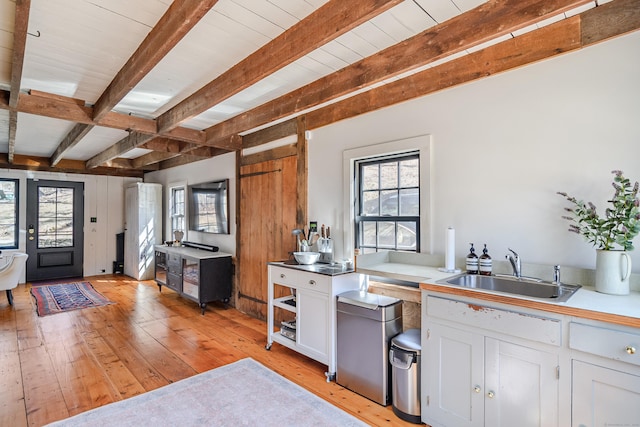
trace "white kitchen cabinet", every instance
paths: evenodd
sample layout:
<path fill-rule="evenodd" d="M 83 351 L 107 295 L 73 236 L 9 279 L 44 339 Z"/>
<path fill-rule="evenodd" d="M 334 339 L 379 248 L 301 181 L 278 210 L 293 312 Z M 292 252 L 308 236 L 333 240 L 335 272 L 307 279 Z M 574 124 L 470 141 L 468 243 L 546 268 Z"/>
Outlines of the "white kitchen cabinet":
<path fill-rule="evenodd" d="M 558 400 L 559 392 L 558 363 L 558 354 L 539 350 L 533 347 L 523 346 L 500 340 L 485 338 L 485 426 L 555 426 L 559 425 Z"/>
<path fill-rule="evenodd" d="M 162 188 L 161 184 L 137 183 L 126 188 L 125 195 L 125 237 L 124 260 L 124 274 L 138 280 L 148 280 L 154 278 L 154 260 L 155 256 L 154 245 L 162 243 Z"/>
<path fill-rule="evenodd" d="M 640 376 L 575 360 L 573 360 L 572 427 L 623 426 L 631 426 L 640 425 Z"/>
<path fill-rule="evenodd" d="M 573 350 L 572 357 L 572 427 L 623 426 L 640 425 L 640 334 L 637 329 L 627 328 L 604 324 L 585 324 L 581 322 L 571 322 L 569 330 L 569 347 Z"/>
<path fill-rule="evenodd" d="M 422 382 L 423 386 L 422 405 L 423 422 L 435 426 L 559 426 L 558 401 L 559 390 L 558 373 L 558 352 L 555 348 L 560 340 L 561 326 L 559 321 L 523 313 L 497 309 L 444 298 L 430 296 L 423 301 L 423 319 L 427 319 L 422 338 L 423 356 Z M 509 335 L 510 331 L 520 330 L 519 335 Z"/>
<path fill-rule="evenodd" d="M 439 324 L 431 321 L 422 338 L 422 386 L 423 392 L 422 407 L 423 421 L 436 426 L 482 426 L 484 418 L 484 373 L 484 337 L 479 334 Z"/>
<path fill-rule="evenodd" d="M 316 354 L 315 360 L 324 360 L 327 365 L 330 357 L 330 344 L 331 335 L 329 329 L 332 323 L 328 317 L 331 312 L 328 292 L 317 292 L 300 288 L 297 292 L 297 303 L 300 315 L 297 315 L 298 347 L 308 354 Z"/>
<path fill-rule="evenodd" d="M 281 263 L 273 263 L 268 266 L 268 276 L 267 349 L 270 349 L 274 342 L 292 349 L 328 366 L 327 376 L 328 380 L 333 379 L 336 371 L 336 298 L 338 294 L 351 290 L 360 289 L 360 275 L 350 270 L 329 275 L 304 270 L 310 266 L 285 266 Z M 277 307 L 295 314 L 295 332 L 281 332 L 282 325 L 274 325 L 274 307 Z M 291 288 L 291 295 L 275 298 L 275 287 Z"/>

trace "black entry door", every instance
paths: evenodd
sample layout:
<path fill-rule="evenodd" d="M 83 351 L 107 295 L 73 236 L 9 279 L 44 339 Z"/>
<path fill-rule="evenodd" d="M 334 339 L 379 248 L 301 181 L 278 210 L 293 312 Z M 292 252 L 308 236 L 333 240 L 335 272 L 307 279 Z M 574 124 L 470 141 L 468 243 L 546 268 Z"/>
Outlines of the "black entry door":
<path fill-rule="evenodd" d="M 27 227 L 26 248 L 29 255 L 26 274 L 27 281 L 47 280 L 83 276 L 84 182 L 74 182 L 28 179 L 27 184 Z"/>

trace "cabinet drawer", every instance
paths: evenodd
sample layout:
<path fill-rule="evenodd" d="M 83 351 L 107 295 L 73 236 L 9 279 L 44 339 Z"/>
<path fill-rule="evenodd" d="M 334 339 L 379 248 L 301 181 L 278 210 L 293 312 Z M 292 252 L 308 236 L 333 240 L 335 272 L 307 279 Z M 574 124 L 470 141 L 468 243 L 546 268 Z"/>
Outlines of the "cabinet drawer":
<path fill-rule="evenodd" d="M 331 281 L 330 277 L 320 274 L 309 273 L 303 272 L 299 272 L 297 285 L 295 286 L 298 288 L 311 290 L 325 294 L 329 294 L 331 286 Z"/>
<path fill-rule="evenodd" d="M 462 301 L 452 300 L 439 297 L 427 296 L 427 315 L 455 322 L 473 327 L 482 328 L 519 337 L 533 341 L 560 346 L 561 342 L 561 320 L 535 316 L 531 314 L 504 310 Z"/>
<path fill-rule="evenodd" d="M 166 259 L 167 267 L 169 271 L 169 272 L 176 273 L 181 273 L 182 267 L 182 261 L 181 256 L 173 253 L 168 253 Z"/>
<path fill-rule="evenodd" d="M 324 293 L 329 293 L 331 286 L 331 278 L 332 277 L 316 273 L 307 272 L 286 268 L 272 266 L 270 269 L 270 278 L 273 283 L 280 285 L 289 286 L 293 288 L 302 288 Z"/>
<path fill-rule="evenodd" d="M 593 354 L 611 359 L 618 360 L 637 365 L 640 365 L 640 334 L 600 327 L 573 322 L 570 323 L 569 342 L 569 347 L 573 349 Z"/>
<path fill-rule="evenodd" d="M 293 287 L 297 287 L 299 281 L 298 276 L 299 272 L 295 270 L 286 268 L 276 267 L 271 267 L 271 278 L 272 282 L 280 285 L 284 285 Z"/>
<path fill-rule="evenodd" d="M 178 292 L 182 292 L 182 277 L 179 275 L 170 272 L 168 273 L 167 274 L 167 279 L 166 286 Z"/>

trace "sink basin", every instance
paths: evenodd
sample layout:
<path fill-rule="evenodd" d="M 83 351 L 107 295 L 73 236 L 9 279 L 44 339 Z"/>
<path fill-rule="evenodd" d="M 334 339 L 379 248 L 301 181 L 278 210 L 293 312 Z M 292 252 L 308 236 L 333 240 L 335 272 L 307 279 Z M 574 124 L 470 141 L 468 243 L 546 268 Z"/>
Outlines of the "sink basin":
<path fill-rule="evenodd" d="M 579 285 L 569 285 L 565 284 L 557 285 L 553 283 L 543 281 L 512 277 L 473 275 L 464 273 L 456 276 L 441 280 L 435 283 L 453 285 L 468 288 L 491 291 L 557 302 L 566 302 L 581 286 Z"/>

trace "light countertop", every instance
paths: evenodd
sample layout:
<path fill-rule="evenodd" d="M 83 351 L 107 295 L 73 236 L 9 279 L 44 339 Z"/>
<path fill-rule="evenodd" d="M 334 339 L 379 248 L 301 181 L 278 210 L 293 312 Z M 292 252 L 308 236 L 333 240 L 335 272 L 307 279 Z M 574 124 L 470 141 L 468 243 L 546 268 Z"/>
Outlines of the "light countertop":
<path fill-rule="evenodd" d="M 460 273 L 443 272 L 434 267 L 418 265 L 388 262 L 363 267 L 358 266 L 357 272 L 368 275 L 419 283 L 424 282 L 434 282 Z"/>
<path fill-rule="evenodd" d="M 220 252 L 214 252 L 206 250 L 189 247 L 177 246 L 159 245 L 155 245 L 155 250 L 166 253 L 170 252 L 178 254 L 181 256 L 186 257 L 197 259 L 207 259 L 212 258 L 231 257 L 232 255 L 228 253 Z"/>
<path fill-rule="evenodd" d="M 584 286 L 580 289 L 567 301 L 562 303 L 533 298 L 523 297 L 499 292 L 477 289 L 471 289 L 453 285 L 435 283 L 459 273 L 442 272 L 436 267 L 399 262 L 399 257 L 388 258 L 377 256 L 377 259 L 372 257 L 364 262 L 358 257 L 357 272 L 368 275 L 416 282 L 420 282 L 420 290 L 463 296 L 552 312 L 595 320 L 599 320 L 636 327 L 640 327 L 640 292 L 632 291 L 628 296 L 609 295 L 596 292 L 594 288 L 589 286 Z M 415 263 L 415 258 L 409 260 Z"/>
<path fill-rule="evenodd" d="M 353 273 L 356 271 L 352 268 L 343 267 L 341 264 L 329 264 L 317 263 L 309 265 L 298 264 L 290 262 L 281 261 L 279 262 L 269 262 L 268 265 L 278 266 L 292 269 L 304 271 L 321 274 L 329 276 L 335 276 L 349 273 Z"/>

